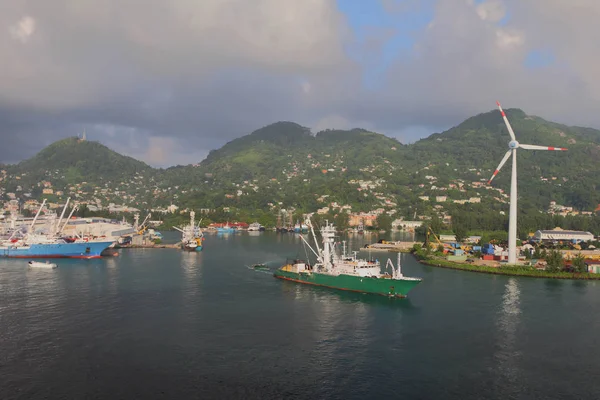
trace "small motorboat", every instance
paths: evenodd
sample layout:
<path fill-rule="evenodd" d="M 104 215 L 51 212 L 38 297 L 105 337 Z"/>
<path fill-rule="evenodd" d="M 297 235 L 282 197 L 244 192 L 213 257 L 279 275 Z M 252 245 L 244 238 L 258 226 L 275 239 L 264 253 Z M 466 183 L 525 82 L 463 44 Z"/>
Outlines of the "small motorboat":
<path fill-rule="evenodd" d="M 260 270 L 270 270 L 270 269 L 267 265 L 263 264 L 254 264 L 250 266 L 251 269 Z"/>
<path fill-rule="evenodd" d="M 44 262 L 30 261 L 28 263 L 29 267 L 35 268 L 39 268 L 52 269 L 57 268 L 57 264 L 53 263 L 51 263 L 48 261 Z"/>

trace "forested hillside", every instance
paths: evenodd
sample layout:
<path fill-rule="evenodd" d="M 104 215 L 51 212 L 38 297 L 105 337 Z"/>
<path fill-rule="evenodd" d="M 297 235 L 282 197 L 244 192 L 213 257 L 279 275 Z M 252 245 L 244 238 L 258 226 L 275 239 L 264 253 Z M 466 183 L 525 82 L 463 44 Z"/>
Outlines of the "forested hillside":
<path fill-rule="evenodd" d="M 74 193 L 68 188 L 76 183 L 79 201 L 121 202 L 143 210 L 176 204 L 182 209 L 220 209 L 225 206 L 234 212 L 274 219 L 279 209 L 294 209 L 298 212 L 312 212 L 328 206 L 335 213 L 342 205 L 353 212 L 383 209 L 410 220 L 417 215 L 434 216 L 459 221 L 470 228 L 503 229 L 508 209 L 509 162 L 490 186 L 486 183 L 508 148 L 509 137 L 499 112 L 495 110 L 472 117 L 445 132 L 434 134 L 413 144 L 405 145 L 392 138 L 362 129 L 321 131 L 315 135 L 307 128 L 291 122 L 277 122 L 236 139 L 213 151 L 199 164 L 156 170 L 143 163 L 120 155 L 100 144 L 71 138 L 54 143 L 33 158 L 16 165 L 6 167 L 2 185 L 4 198 L 10 192 L 41 197 L 40 181 L 51 181 L 53 187 L 65 192 L 57 200 Z M 519 196 L 522 230 L 555 223 L 545 212 L 551 201 L 585 211 L 593 211 L 600 202 L 598 184 L 600 173 L 600 131 L 588 128 L 568 127 L 525 114 L 522 110 L 508 109 L 507 114 L 520 142 L 568 148 L 568 152 L 559 152 L 518 150 Z"/>

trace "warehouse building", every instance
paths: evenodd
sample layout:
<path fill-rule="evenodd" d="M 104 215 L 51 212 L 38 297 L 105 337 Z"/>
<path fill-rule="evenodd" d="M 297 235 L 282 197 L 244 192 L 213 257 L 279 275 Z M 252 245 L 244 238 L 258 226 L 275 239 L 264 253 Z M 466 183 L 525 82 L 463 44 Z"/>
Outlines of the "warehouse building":
<path fill-rule="evenodd" d="M 539 230 L 534 233 L 534 240 L 538 242 L 547 241 L 558 241 L 579 242 L 583 241 L 585 242 L 589 241 L 594 240 L 594 235 L 589 232 L 581 231 L 563 230 L 560 228 L 556 228 L 552 230 Z"/>

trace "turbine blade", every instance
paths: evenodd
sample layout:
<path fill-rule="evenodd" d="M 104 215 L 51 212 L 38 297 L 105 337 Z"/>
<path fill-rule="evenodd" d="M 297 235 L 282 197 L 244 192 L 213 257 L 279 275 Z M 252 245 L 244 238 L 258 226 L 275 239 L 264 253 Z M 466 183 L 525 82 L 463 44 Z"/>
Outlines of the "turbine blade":
<path fill-rule="evenodd" d="M 505 113 L 502 108 L 499 102 L 498 101 L 496 102 L 500 111 L 504 121 L 512 140 L 516 140 L 514 132 L 507 118 Z"/>
<path fill-rule="evenodd" d="M 494 172 L 492 176 L 488 182 L 489 185 L 498 173 L 503 166 L 512 154 L 512 150 L 508 150 L 507 152 Z"/>
<path fill-rule="evenodd" d="M 556 147 L 543 146 L 535 145 L 523 144 L 519 144 L 519 147 L 528 150 L 539 150 L 560 151 L 565 151 L 568 149 L 564 148 Z"/>

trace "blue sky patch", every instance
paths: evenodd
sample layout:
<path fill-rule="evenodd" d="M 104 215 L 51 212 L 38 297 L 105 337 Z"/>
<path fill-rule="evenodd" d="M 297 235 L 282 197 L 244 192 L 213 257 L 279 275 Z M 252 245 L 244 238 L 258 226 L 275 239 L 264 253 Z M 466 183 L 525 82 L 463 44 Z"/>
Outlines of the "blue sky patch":
<path fill-rule="evenodd" d="M 398 0 L 394 2 L 394 11 L 389 11 L 384 8 L 382 1 L 346 0 L 337 0 L 338 7 L 345 15 L 358 43 L 347 49 L 349 55 L 366 68 L 362 83 L 368 88 L 376 88 L 381 78 L 392 64 L 400 58 L 408 57 L 415 43 L 416 33 L 426 28 L 433 18 L 434 12 L 434 0 L 425 0 L 418 2 L 409 2 Z M 382 42 L 380 51 L 372 52 L 365 48 L 370 43 L 378 41 L 374 36 L 379 35 Z"/>

